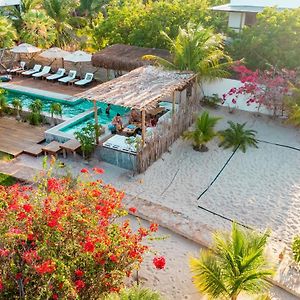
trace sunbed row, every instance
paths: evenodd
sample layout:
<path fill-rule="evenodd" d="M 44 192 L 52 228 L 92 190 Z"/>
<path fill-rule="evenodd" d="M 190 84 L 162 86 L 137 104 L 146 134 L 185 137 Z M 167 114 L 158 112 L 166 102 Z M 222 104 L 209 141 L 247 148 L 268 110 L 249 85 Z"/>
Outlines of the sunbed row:
<path fill-rule="evenodd" d="M 58 82 L 64 83 L 66 84 L 71 82 L 75 84 L 75 85 L 82 86 L 86 85 L 92 82 L 94 78 L 94 74 L 92 73 L 86 73 L 84 78 L 80 80 L 76 80 L 77 71 L 73 70 L 70 70 L 68 74 L 66 74 L 66 70 L 63 68 L 59 68 L 56 73 L 52 74 L 49 72 L 51 72 L 51 68 L 50 66 L 46 66 L 42 67 L 42 65 L 36 64 L 32 69 L 26 70 L 25 69 L 25 62 L 21 62 L 19 67 L 12 69 L 8 69 L 7 72 L 10 73 L 17 73 L 26 76 L 31 76 L 34 78 L 44 78 L 49 81 L 54 81 L 58 80 Z"/>

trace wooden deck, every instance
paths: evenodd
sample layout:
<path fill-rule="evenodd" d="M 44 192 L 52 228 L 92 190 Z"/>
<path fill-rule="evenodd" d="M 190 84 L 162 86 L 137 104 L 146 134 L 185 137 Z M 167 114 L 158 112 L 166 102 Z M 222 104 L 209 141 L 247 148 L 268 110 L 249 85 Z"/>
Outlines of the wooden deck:
<path fill-rule="evenodd" d="M 44 131 L 48 128 L 40 126 L 33 126 L 27 123 L 19 122 L 12 118 L 0 117 L 0 151 L 13 155 L 15 157 L 21 154 L 24 150 L 29 148 L 38 143 L 42 142 L 44 139 Z"/>

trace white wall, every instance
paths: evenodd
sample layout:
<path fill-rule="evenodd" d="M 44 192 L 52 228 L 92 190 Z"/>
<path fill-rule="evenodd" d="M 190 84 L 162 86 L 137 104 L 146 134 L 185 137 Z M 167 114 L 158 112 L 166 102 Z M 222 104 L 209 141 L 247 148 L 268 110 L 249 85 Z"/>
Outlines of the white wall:
<path fill-rule="evenodd" d="M 235 87 L 237 88 L 243 85 L 239 80 L 227 79 L 222 78 L 218 80 L 207 82 L 203 82 L 202 87 L 205 96 L 212 96 L 216 93 L 222 100 L 222 95 L 228 93 L 231 88 Z M 236 105 L 232 103 L 233 96 L 228 96 L 223 106 L 251 112 L 258 112 L 258 105 L 254 103 L 248 106 L 246 102 L 250 97 L 246 95 L 239 95 Z M 262 107 L 261 106 L 259 112 L 265 114 L 270 115 L 273 113 L 268 110 Z"/>
<path fill-rule="evenodd" d="M 238 31 L 244 26 L 245 18 L 245 14 L 243 13 L 230 12 L 229 14 L 228 27 L 232 28 L 233 29 Z"/>
<path fill-rule="evenodd" d="M 22 1 L 18 0 L 0 0 L 0 7 L 4 6 L 19 5 L 20 5 L 20 2 Z"/>
<path fill-rule="evenodd" d="M 253 6 L 276 6 L 284 8 L 295 8 L 300 7 L 300 0 L 231 0 L 230 3 L 230 4 L 234 5 Z"/>

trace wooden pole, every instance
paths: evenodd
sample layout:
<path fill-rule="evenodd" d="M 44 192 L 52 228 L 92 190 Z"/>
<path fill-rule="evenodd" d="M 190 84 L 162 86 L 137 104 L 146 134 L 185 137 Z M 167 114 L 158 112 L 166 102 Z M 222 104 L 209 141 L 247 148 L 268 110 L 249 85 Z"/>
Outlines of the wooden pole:
<path fill-rule="evenodd" d="M 142 146 L 146 145 L 145 144 L 146 131 L 145 124 L 145 109 L 143 109 L 142 112 Z"/>
<path fill-rule="evenodd" d="M 109 80 L 109 69 L 106 69 L 106 78 L 108 82 Z"/>
<path fill-rule="evenodd" d="M 172 114 L 174 117 L 175 111 L 175 91 L 173 91 L 172 96 Z"/>
<path fill-rule="evenodd" d="M 98 110 L 96 100 L 94 100 L 94 111 L 95 125 L 96 141 L 97 146 L 99 143 L 99 130 L 98 126 L 99 128 L 98 123 Z"/>

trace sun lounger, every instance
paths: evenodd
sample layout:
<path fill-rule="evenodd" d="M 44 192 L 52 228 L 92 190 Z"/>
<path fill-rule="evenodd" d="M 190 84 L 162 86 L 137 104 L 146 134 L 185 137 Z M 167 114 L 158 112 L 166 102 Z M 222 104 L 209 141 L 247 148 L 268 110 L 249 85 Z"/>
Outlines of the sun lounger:
<path fill-rule="evenodd" d="M 92 82 L 93 80 L 94 74 L 92 73 L 86 73 L 85 78 L 81 80 L 75 82 L 75 85 L 82 86 L 86 85 Z"/>
<path fill-rule="evenodd" d="M 10 73 L 15 73 L 21 71 L 25 71 L 25 68 L 26 62 L 22 61 L 21 60 L 20 65 L 21 66 L 10 69 L 7 69 L 7 72 Z"/>
<path fill-rule="evenodd" d="M 65 72 L 65 69 L 61 68 L 59 68 L 56 73 L 45 78 L 50 81 L 53 80 L 53 81 L 58 79 L 64 76 Z"/>
<path fill-rule="evenodd" d="M 26 76 L 30 76 L 34 74 L 39 72 L 41 70 L 42 66 L 40 65 L 35 65 L 33 68 L 33 69 L 28 70 L 21 73 L 21 74 Z"/>
<path fill-rule="evenodd" d="M 51 67 L 49 66 L 44 66 L 41 72 L 35 73 L 32 75 L 34 78 L 42 78 L 40 77 L 47 75 L 45 74 L 49 74 L 51 70 Z"/>
<path fill-rule="evenodd" d="M 68 83 L 70 81 L 75 79 L 77 72 L 73 70 L 70 70 L 68 76 L 64 77 L 59 79 L 58 81 L 64 83 Z"/>

